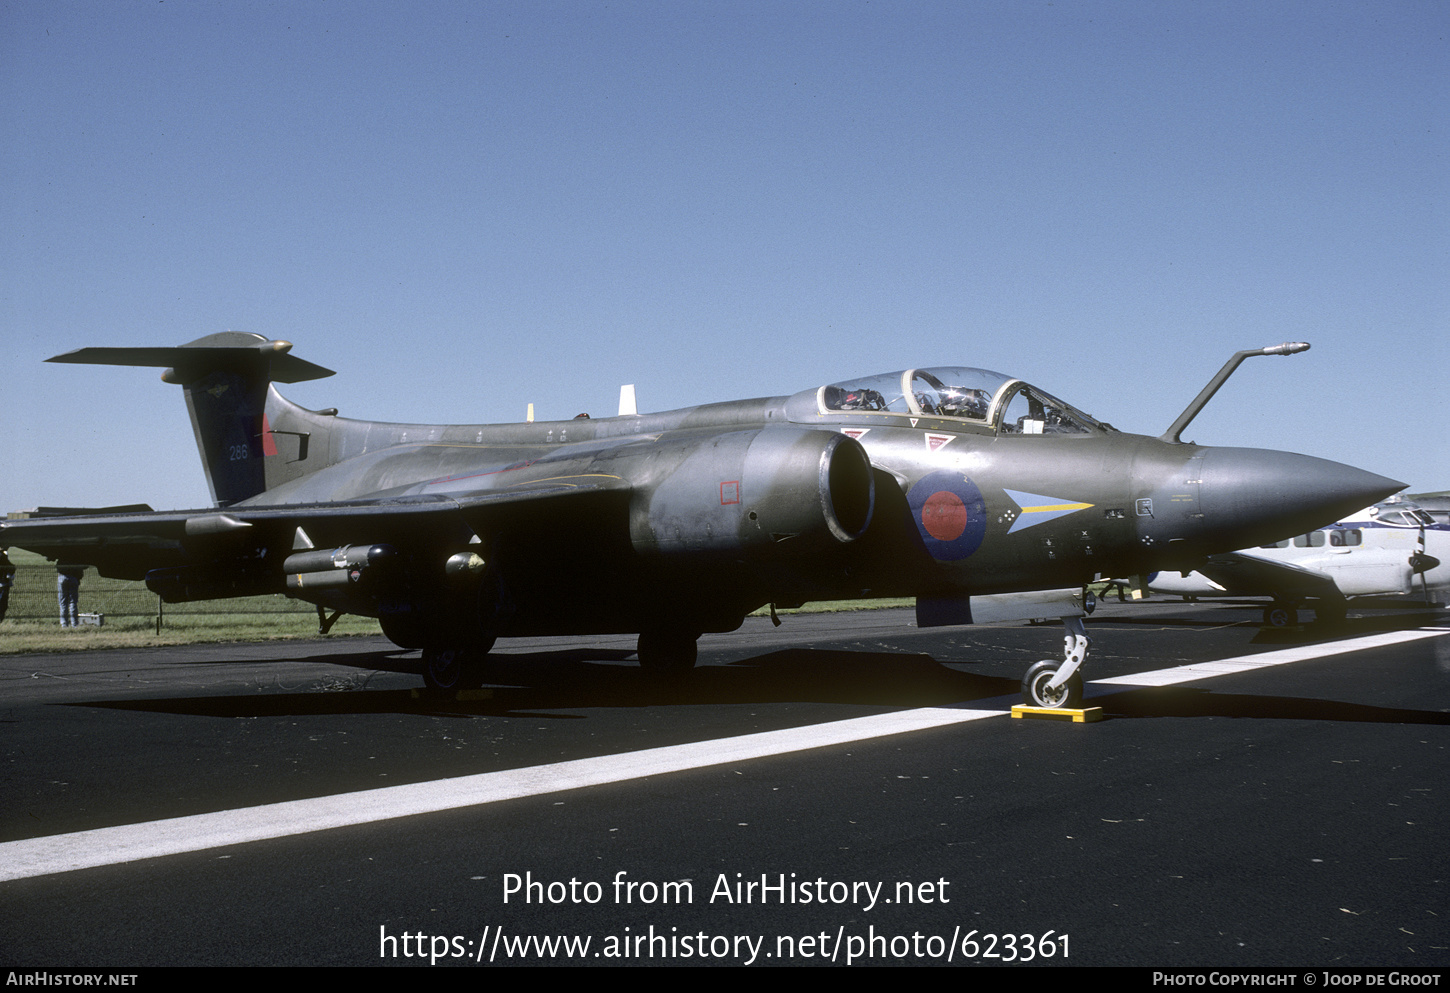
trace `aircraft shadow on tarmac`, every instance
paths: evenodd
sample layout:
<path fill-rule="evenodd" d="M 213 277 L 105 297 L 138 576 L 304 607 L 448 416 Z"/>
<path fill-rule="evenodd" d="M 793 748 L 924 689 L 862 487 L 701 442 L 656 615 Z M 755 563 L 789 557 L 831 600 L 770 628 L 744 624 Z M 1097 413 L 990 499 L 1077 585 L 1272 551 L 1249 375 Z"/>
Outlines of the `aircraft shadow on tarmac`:
<path fill-rule="evenodd" d="M 312 656 L 304 661 L 336 663 L 342 676 L 320 681 L 306 691 L 178 698 L 78 702 L 73 705 L 224 718 L 321 715 L 413 714 L 435 716 L 587 720 L 587 713 L 548 713 L 562 710 L 753 703 L 830 703 L 871 707 L 955 706 L 1018 694 L 1017 679 L 968 673 L 925 654 L 791 648 L 662 678 L 630 664 L 631 651 L 582 649 L 494 655 L 486 663 L 485 688 L 454 699 L 417 690 L 367 688 L 374 672 L 415 673 L 419 662 L 414 654 L 395 651 Z M 1165 687 L 1127 690 L 1091 699 L 1112 718 L 1221 717 L 1410 724 L 1450 724 L 1450 714 L 1306 698 L 1219 693 L 1209 688 Z M 1425 617 L 1395 616 L 1350 619 L 1338 633 L 1362 634 L 1420 626 Z M 1323 640 L 1310 631 L 1260 631 L 1261 638 L 1288 645 Z"/>
<path fill-rule="evenodd" d="M 486 662 L 484 688 L 451 698 L 418 690 L 368 689 L 369 678 L 356 670 L 414 672 L 418 659 L 390 652 L 314 657 L 308 661 L 333 661 L 354 670 L 353 676 L 324 680 L 306 692 L 269 693 L 76 702 L 78 706 L 222 717 L 408 713 L 571 719 L 586 719 L 585 715 L 540 713 L 559 710 L 750 703 L 832 703 L 870 707 L 948 706 L 1020 693 L 1018 679 L 968 674 L 923 654 L 803 649 L 780 650 L 722 665 L 709 665 L 675 676 L 659 676 L 621 662 L 633 653 L 575 650 L 495 655 Z"/>
<path fill-rule="evenodd" d="M 279 673 L 297 662 L 330 663 L 339 673 L 297 691 L 77 702 L 71 705 L 219 717 L 393 714 L 516 717 L 569 720 L 587 719 L 587 714 L 546 713 L 559 710 L 754 703 L 828 703 L 874 707 L 956 706 L 1019 694 L 1018 679 L 962 672 L 959 659 L 941 661 L 922 653 L 790 648 L 670 675 L 647 672 L 635 665 L 630 650 L 574 648 L 552 651 L 490 654 L 484 664 L 484 688 L 454 697 L 419 690 L 370 688 L 377 673 L 417 674 L 422 664 L 416 653 L 392 648 L 374 652 L 340 652 L 278 658 Z M 1160 688 L 1149 691 L 1129 689 L 1090 701 L 1115 717 L 1232 716 L 1429 724 L 1450 723 L 1450 716 L 1436 711 L 1393 710 L 1332 701 L 1222 694 L 1209 689 Z M 1330 628 L 1318 625 L 1256 631 L 1251 644 L 1292 646 L 1445 623 L 1444 611 L 1400 611 L 1394 613 L 1352 617 Z M 1154 625 L 1176 619 L 1159 616 Z M 288 689 L 283 677 L 273 685 Z M 1178 619 L 1200 627 L 1200 620 Z"/>

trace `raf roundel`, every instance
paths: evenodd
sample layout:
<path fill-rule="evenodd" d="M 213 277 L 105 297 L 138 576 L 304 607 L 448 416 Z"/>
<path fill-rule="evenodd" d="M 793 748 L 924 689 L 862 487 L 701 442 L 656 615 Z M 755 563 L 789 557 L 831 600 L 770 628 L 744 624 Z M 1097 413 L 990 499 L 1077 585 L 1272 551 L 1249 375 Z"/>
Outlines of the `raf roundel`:
<path fill-rule="evenodd" d="M 907 496 L 915 524 L 929 554 L 938 561 L 955 561 L 972 555 L 981 545 L 986 531 L 985 503 L 980 490 L 970 479 L 958 472 L 938 471 L 925 476 L 910 489 Z"/>

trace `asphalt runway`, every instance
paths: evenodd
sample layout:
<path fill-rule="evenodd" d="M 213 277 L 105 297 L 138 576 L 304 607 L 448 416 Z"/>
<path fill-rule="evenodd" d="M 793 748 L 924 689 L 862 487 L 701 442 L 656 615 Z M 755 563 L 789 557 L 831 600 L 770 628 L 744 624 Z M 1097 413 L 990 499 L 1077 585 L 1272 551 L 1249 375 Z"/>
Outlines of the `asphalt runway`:
<path fill-rule="evenodd" d="M 1008 718 L 1027 665 L 1060 654 L 1060 626 L 1002 625 L 917 631 L 907 610 L 749 620 L 740 632 L 701 639 L 700 667 L 681 681 L 651 681 L 632 662 L 632 637 L 531 639 L 500 642 L 484 693 L 454 702 L 416 694 L 418 657 L 376 638 L 0 657 L 0 961 L 17 966 L 664 964 L 890 964 L 1443 967 L 1450 964 L 1450 804 L 1450 617 L 1443 612 L 1375 612 L 1336 630 L 1261 631 L 1256 608 L 1163 602 L 1104 605 L 1090 622 L 1089 694 L 1108 719 L 1089 725 Z"/>

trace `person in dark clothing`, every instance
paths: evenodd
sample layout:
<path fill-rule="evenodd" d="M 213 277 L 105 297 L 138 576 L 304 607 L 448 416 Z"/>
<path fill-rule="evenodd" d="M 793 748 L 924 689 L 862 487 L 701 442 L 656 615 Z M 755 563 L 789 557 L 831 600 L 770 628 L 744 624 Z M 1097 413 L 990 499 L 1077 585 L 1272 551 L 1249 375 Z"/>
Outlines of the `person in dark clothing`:
<path fill-rule="evenodd" d="M 0 547 L 0 622 L 4 619 L 8 606 L 8 600 L 16 572 L 16 568 L 8 557 L 7 551 Z"/>

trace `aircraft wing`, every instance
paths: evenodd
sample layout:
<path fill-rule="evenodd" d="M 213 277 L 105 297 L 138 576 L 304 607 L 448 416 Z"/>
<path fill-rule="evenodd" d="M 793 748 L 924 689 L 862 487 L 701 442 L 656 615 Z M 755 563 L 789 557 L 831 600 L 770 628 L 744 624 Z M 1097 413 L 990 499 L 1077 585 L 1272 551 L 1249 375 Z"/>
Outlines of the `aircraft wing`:
<path fill-rule="evenodd" d="M 1221 586 L 1231 596 L 1285 596 L 1322 598 L 1339 596 L 1339 591 L 1333 579 L 1324 572 L 1284 562 L 1262 558 L 1242 551 L 1210 556 L 1206 562 L 1197 567 L 1197 571 Z"/>
<path fill-rule="evenodd" d="M 0 521 L 0 547 L 22 548 L 56 560 L 93 566 L 105 577 L 136 580 L 153 570 L 191 564 L 201 560 L 280 558 L 307 545 L 299 542 L 298 531 L 316 548 L 355 543 L 397 542 L 404 545 L 462 540 L 500 528 L 563 515 L 571 519 L 625 520 L 630 486 L 620 477 L 594 474 L 576 477 L 562 477 L 500 489 L 453 495 L 414 495 L 312 504 L 259 505 L 158 512 L 112 513 Z M 618 514 L 599 514 L 603 504 L 618 504 Z"/>

